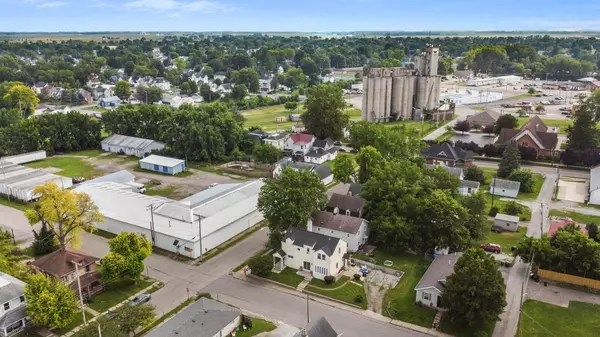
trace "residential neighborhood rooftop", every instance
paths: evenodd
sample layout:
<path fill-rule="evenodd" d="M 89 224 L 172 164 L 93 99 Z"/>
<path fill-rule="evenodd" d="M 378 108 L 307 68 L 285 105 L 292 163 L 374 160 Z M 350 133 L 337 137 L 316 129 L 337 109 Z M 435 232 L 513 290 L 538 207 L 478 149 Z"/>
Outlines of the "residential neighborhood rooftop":
<path fill-rule="evenodd" d="M 46 273 L 61 277 L 74 271 L 75 269 L 73 262 L 77 263 L 81 266 L 86 266 L 100 260 L 100 258 L 95 257 L 67 248 L 63 248 L 38 258 L 31 262 L 31 265 Z"/>
<path fill-rule="evenodd" d="M 314 138 L 314 136 L 310 134 L 298 133 L 290 135 L 290 137 L 294 144 L 302 145 L 309 144 Z"/>
<path fill-rule="evenodd" d="M 295 337 L 335 337 L 342 336 L 338 334 L 324 317 L 321 317 L 316 320 L 313 320 L 309 323 L 302 329 L 293 336 Z"/>
<path fill-rule="evenodd" d="M 491 183 L 490 186 L 491 189 L 509 189 L 514 190 L 514 189 L 518 190 L 520 187 L 520 182 L 502 179 L 497 178 L 493 178 Z"/>
<path fill-rule="evenodd" d="M 362 197 L 346 195 L 335 193 L 333 193 L 330 198 L 328 202 L 327 207 L 332 208 L 336 207 L 340 209 L 349 210 L 353 212 L 359 212 L 363 209 L 365 205 L 365 201 Z"/>
<path fill-rule="evenodd" d="M 458 259 L 463 253 L 454 253 L 452 254 L 437 256 L 428 268 L 415 288 L 415 290 L 430 288 L 435 288 L 442 292 L 445 285 L 444 285 L 446 278 L 454 272 L 454 267 Z"/>
<path fill-rule="evenodd" d="M 316 251 L 321 250 L 330 257 L 332 255 L 339 241 L 339 239 L 322 234 L 309 231 L 305 229 L 294 227 L 290 227 L 286 232 L 284 239 L 284 241 L 288 239 L 292 240 L 294 245 L 300 247 L 308 246 L 312 247 Z"/>
<path fill-rule="evenodd" d="M 144 163 L 158 165 L 162 166 L 171 167 L 179 165 L 185 163 L 185 160 L 181 159 L 167 157 L 156 155 L 151 155 L 145 158 L 144 158 L 139 161 L 140 163 Z"/>
<path fill-rule="evenodd" d="M 6 273 L 0 272 L 0 303 L 2 304 L 7 302 L 22 295 L 24 291 L 25 286 L 24 282 Z"/>
<path fill-rule="evenodd" d="M 497 213 L 495 217 L 496 220 L 499 220 L 511 222 L 519 222 L 519 217 L 517 216 L 510 215 L 499 213 Z"/>
<path fill-rule="evenodd" d="M 336 214 L 324 211 L 318 211 L 313 214 L 312 218 L 312 222 L 314 227 L 319 227 L 334 230 L 340 231 L 352 234 L 356 234 L 359 230 L 364 220 L 360 218 L 348 216 L 343 214 Z"/>
<path fill-rule="evenodd" d="M 113 146 L 118 146 L 137 149 L 139 150 L 143 150 L 145 149 L 154 142 L 161 143 L 151 139 L 140 138 L 138 137 L 126 136 L 117 134 L 113 134 L 102 140 L 102 143 Z"/>

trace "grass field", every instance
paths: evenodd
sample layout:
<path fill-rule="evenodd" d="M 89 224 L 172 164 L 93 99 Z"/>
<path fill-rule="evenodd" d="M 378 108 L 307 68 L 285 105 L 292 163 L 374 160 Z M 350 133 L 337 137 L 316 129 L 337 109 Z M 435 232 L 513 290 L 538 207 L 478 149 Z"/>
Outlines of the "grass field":
<path fill-rule="evenodd" d="M 558 210 L 552 209 L 554 210 L 550 210 L 549 216 L 559 216 L 568 217 L 579 223 L 587 224 L 592 223 L 596 223 L 596 224 L 600 223 L 600 216 L 589 215 L 575 212 L 571 211 L 564 211 Z"/>
<path fill-rule="evenodd" d="M 73 156 L 80 156 L 93 157 L 97 157 L 104 153 L 106 153 L 99 149 L 96 149 L 92 150 L 88 150 L 78 151 L 66 153 L 66 155 Z"/>
<path fill-rule="evenodd" d="M 444 132 L 440 137 L 436 138 L 436 142 L 441 143 L 445 142 L 451 139 L 456 133 L 456 131 L 452 130 Z"/>
<path fill-rule="evenodd" d="M 286 268 L 279 274 L 271 272 L 266 278 L 284 284 L 294 287 L 297 287 L 305 278 L 296 274 L 297 270 L 290 268 Z"/>
<path fill-rule="evenodd" d="M 180 193 L 174 186 L 170 185 L 169 185 L 165 187 L 151 187 L 147 188 L 147 190 L 146 194 L 150 196 L 159 196 L 175 200 L 180 200 L 186 198 L 188 195 L 184 193 Z"/>
<path fill-rule="evenodd" d="M 524 302 L 521 324 L 521 336 L 526 337 L 567 336 L 590 337 L 599 335 L 600 319 L 600 305 L 571 301 L 568 308 L 553 305 L 546 303 L 533 300 L 528 300 Z"/>
<path fill-rule="evenodd" d="M 390 268 L 405 272 L 396 287 L 387 291 L 383 301 L 383 315 L 389 317 L 425 327 L 430 328 L 433 322 L 435 315 L 435 311 L 415 304 L 415 287 L 429 266 L 430 262 L 424 260 L 423 255 L 393 254 L 377 250 L 374 257 L 375 263 L 382 266 L 385 260 L 390 260 L 394 263 Z M 354 256 L 359 259 L 368 260 L 368 257 L 355 254 Z"/>
<path fill-rule="evenodd" d="M 103 175 L 103 171 L 97 170 L 90 164 L 83 159 L 70 157 L 51 157 L 46 159 L 26 164 L 24 166 L 41 169 L 51 167 L 62 169 L 56 174 L 68 177 L 79 177 L 90 178 Z"/>
<path fill-rule="evenodd" d="M 0 196 L 0 205 L 2 205 L 14 208 L 23 211 L 25 211 L 30 208 L 29 204 L 22 203 L 13 198 L 12 197 L 10 201 L 4 196 Z"/>
<path fill-rule="evenodd" d="M 129 281 L 123 282 L 118 282 L 108 285 L 105 291 L 93 297 L 92 302 L 87 306 L 101 313 L 107 310 L 139 292 L 152 284 L 154 282 L 143 280 L 138 280 L 136 285 L 135 283 Z"/>
<path fill-rule="evenodd" d="M 241 330 L 237 332 L 236 337 L 252 337 L 264 332 L 268 332 L 274 330 L 276 327 L 276 325 L 269 321 L 262 319 L 252 317 L 252 328 L 248 330 L 244 331 Z"/>
<path fill-rule="evenodd" d="M 351 282 L 347 282 L 351 279 L 347 276 L 343 276 L 338 280 L 331 284 L 327 284 L 323 281 L 313 278 L 305 289 L 309 291 L 339 300 L 350 304 L 359 306 L 365 310 L 367 307 L 367 297 L 364 290 L 364 286 L 355 284 Z M 360 297 L 361 301 L 356 300 Z"/>
<path fill-rule="evenodd" d="M 73 315 L 72 317 L 72 321 L 66 326 L 62 328 L 54 330 L 53 331 L 60 336 L 61 335 L 63 335 L 72 330 L 76 327 L 83 324 L 83 316 L 81 312 L 81 310 L 77 310 Z M 93 317 L 95 317 L 93 315 L 86 311 L 85 316 L 87 321 Z"/>
<path fill-rule="evenodd" d="M 492 243 L 501 245 L 504 252 L 509 254 L 511 251 L 511 247 L 516 246 L 520 239 L 526 236 L 527 228 L 520 226 L 517 232 L 507 232 L 497 233 L 489 231 L 485 238 L 477 242 L 475 245 L 478 246 L 483 243 Z M 492 221 L 489 222 L 493 223 Z"/>
<path fill-rule="evenodd" d="M 287 118 L 290 114 L 298 114 L 302 113 L 302 105 L 299 105 L 299 108 L 295 110 L 286 110 L 283 105 L 277 105 L 275 106 L 263 107 L 254 109 L 241 111 L 241 113 L 246 119 L 245 124 L 244 122 L 245 127 L 259 126 L 265 131 L 284 130 L 291 129 L 292 126 L 296 124 L 302 124 L 302 121 L 294 122 L 288 121 Z M 351 120 L 360 120 L 362 113 L 360 109 L 351 108 L 346 110 L 349 115 Z M 284 117 L 286 121 L 279 123 L 274 122 L 276 117 Z"/>

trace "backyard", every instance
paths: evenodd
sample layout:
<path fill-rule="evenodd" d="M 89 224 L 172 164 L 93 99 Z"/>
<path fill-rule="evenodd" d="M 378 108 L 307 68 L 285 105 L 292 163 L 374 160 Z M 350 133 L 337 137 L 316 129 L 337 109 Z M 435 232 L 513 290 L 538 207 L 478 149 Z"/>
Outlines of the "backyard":
<path fill-rule="evenodd" d="M 136 284 L 130 281 L 123 281 L 114 283 L 107 286 L 105 291 L 93 297 L 91 302 L 87 305 L 92 309 L 101 313 L 122 302 L 151 285 L 154 282 L 145 280 L 138 280 Z"/>
<path fill-rule="evenodd" d="M 571 301 L 568 308 L 566 308 L 533 300 L 526 300 L 523 306 L 520 335 L 524 337 L 568 336 L 589 337 L 598 336 L 600 324 L 600 305 Z"/>
<path fill-rule="evenodd" d="M 396 287 L 387 291 L 383 301 L 383 314 L 391 318 L 400 320 L 425 327 L 430 328 L 433 322 L 436 312 L 426 307 L 415 304 L 415 293 L 414 289 L 429 266 L 430 262 L 425 260 L 422 255 L 398 254 L 376 251 L 374 257 L 367 256 L 356 254 L 353 256 L 359 259 L 369 261 L 372 259 L 375 264 L 382 265 L 384 261 L 389 260 L 393 262 L 392 268 L 404 272 L 404 273 Z"/>
<path fill-rule="evenodd" d="M 596 224 L 600 223 L 600 216 L 589 215 L 576 212 L 572 211 L 564 211 L 558 210 L 552 209 L 554 210 L 550 210 L 549 216 L 555 216 L 568 217 L 577 222 L 585 224 L 596 223 Z"/>
<path fill-rule="evenodd" d="M 509 253 L 511 252 L 511 247 L 516 246 L 520 239 L 526 236 L 527 228 L 520 225 L 517 232 L 513 232 L 505 231 L 507 232 L 497 233 L 490 230 L 485 237 L 474 244 L 478 246 L 483 243 L 492 243 L 501 245 L 504 252 Z"/>
<path fill-rule="evenodd" d="M 67 177 L 79 177 L 90 178 L 103 175 L 103 171 L 95 169 L 90 163 L 83 159 L 75 157 L 51 157 L 46 159 L 25 164 L 24 166 L 41 169 L 50 167 L 58 169 L 55 174 Z"/>
<path fill-rule="evenodd" d="M 305 278 L 296 274 L 297 270 L 290 268 L 286 268 L 279 273 L 274 273 L 272 272 L 265 278 L 296 288 Z"/>
<path fill-rule="evenodd" d="M 480 186 L 480 190 L 484 191 L 488 207 L 487 210 L 489 211 L 492 205 L 492 196 L 489 192 L 492 180 L 497 173 L 497 169 L 489 168 L 480 168 L 483 170 L 485 178 L 485 183 Z M 529 193 L 519 193 L 516 200 L 532 201 L 536 200 L 544 181 L 543 175 L 533 173 L 534 185 L 533 191 Z M 499 212 L 503 212 L 504 208 L 508 202 L 500 199 L 513 199 L 499 196 L 494 196 L 494 206 L 498 208 Z M 522 212 L 518 214 L 521 221 L 529 221 L 531 218 L 531 210 L 528 206 L 521 205 L 523 210 Z"/>
<path fill-rule="evenodd" d="M 293 122 L 288 120 L 288 116 L 291 114 L 302 114 L 302 105 L 298 104 L 298 109 L 292 110 L 288 110 L 284 108 L 284 105 L 279 105 L 259 108 L 241 111 L 241 113 L 246 119 L 245 124 L 244 122 L 245 127 L 257 126 L 261 127 L 264 131 L 287 130 L 296 124 L 302 124 L 302 121 Z M 350 108 L 345 111 L 349 114 L 351 120 L 360 120 L 362 113 L 360 109 Z M 276 117 L 285 117 L 285 122 L 280 122 L 278 123 L 275 121 Z"/>
<path fill-rule="evenodd" d="M 367 297 L 363 286 L 352 282 L 348 276 L 343 276 L 332 284 L 326 284 L 324 281 L 313 278 L 305 289 L 309 291 L 342 301 L 354 305 L 356 305 L 364 309 L 367 309 Z"/>
<path fill-rule="evenodd" d="M 252 337 L 264 332 L 268 332 L 273 330 L 277 327 L 273 323 L 259 318 L 252 318 L 252 328 L 248 330 L 243 331 L 241 330 L 237 331 L 236 337 Z"/>

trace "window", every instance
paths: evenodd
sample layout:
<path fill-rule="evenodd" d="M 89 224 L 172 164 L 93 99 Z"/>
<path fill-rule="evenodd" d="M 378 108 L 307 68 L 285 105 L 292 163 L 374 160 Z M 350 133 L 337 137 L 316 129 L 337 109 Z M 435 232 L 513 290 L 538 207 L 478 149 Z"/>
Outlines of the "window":
<path fill-rule="evenodd" d="M 85 267 L 85 272 L 88 273 L 91 271 L 91 267 L 92 266 L 88 265 L 86 266 Z"/>
<path fill-rule="evenodd" d="M 288 255 L 286 256 L 290 259 L 291 259 L 295 258 L 291 255 Z"/>
<path fill-rule="evenodd" d="M 12 324 L 7 327 L 6 328 L 6 333 L 9 333 L 17 330 L 23 327 L 23 320 L 20 320 Z"/>
<path fill-rule="evenodd" d="M 422 294 L 422 299 L 429 301 L 431 300 L 431 294 L 424 292 Z"/>
<path fill-rule="evenodd" d="M 307 254 L 311 253 L 310 252 L 310 248 L 307 248 L 306 251 Z"/>
<path fill-rule="evenodd" d="M 178 245 L 179 241 L 180 240 L 174 240 L 173 245 L 176 246 Z"/>
<path fill-rule="evenodd" d="M 20 296 L 20 301 L 21 303 L 25 302 L 25 297 L 24 296 Z"/>
<path fill-rule="evenodd" d="M 318 274 L 324 275 L 328 275 L 328 269 L 324 267 L 314 265 L 314 272 Z"/>
<path fill-rule="evenodd" d="M 10 305 L 9 302 L 5 302 L 7 303 L 4 303 L 3 308 L 4 306 L 4 310 L 8 310 L 10 309 Z"/>
<path fill-rule="evenodd" d="M 300 248 L 298 246 L 297 251 L 300 251 Z"/>
<path fill-rule="evenodd" d="M 346 215 L 348 216 L 352 215 L 349 213 L 352 213 L 348 210 L 346 210 Z"/>
<path fill-rule="evenodd" d="M 168 173 L 169 172 L 168 167 L 165 166 L 164 165 L 162 170 L 164 173 Z"/>
<path fill-rule="evenodd" d="M 320 227 L 317 227 L 317 230 L 320 231 Z"/>
<path fill-rule="evenodd" d="M 336 269 L 340 268 L 339 267 L 338 265 L 340 264 L 337 262 L 336 263 Z"/>
<path fill-rule="evenodd" d="M 155 164 L 154 165 L 154 169 L 155 171 L 159 171 L 159 165 Z"/>
<path fill-rule="evenodd" d="M 332 229 L 331 233 L 333 234 L 334 232 Z"/>
<path fill-rule="evenodd" d="M 341 248 L 338 248 L 338 253 L 341 253 Z"/>

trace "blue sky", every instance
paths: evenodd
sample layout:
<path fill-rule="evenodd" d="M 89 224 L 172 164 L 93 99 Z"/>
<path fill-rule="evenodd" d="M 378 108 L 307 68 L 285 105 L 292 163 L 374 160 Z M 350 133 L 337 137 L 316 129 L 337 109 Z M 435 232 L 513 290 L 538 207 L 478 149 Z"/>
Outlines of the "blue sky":
<path fill-rule="evenodd" d="M 485 0 L 306 0 L 221 0 L 207 1 L 185 0 L 0 0 L 0 31 L 153 31 L 340 31 L 363 30 L 542 30 L 600 30 L 600 1 L 596 0 L 501 0 L 497 1 Z"/>

